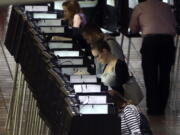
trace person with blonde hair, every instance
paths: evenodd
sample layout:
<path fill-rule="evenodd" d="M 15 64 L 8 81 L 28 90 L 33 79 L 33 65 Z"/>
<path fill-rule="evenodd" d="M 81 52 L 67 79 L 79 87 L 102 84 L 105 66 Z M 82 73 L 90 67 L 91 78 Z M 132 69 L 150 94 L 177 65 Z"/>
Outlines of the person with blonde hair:
<path fill-rule="evenodd" d="M 111 49 L 107 43 L 103 40 L 99 40 L 95 42 L 94 42 L 91 49 L 92 54 L 97 61 L 98 62 L 105 65 L 103 72 L 100 77 L 101 77 L 101 81 L 105 84 L 103 85 L 109 86 L 109 90 L 108 92 L 112 95 L 115 93 L 119 93 L 123 95 L 124 95 L 124 90 L 122 86 L 125 83 L 129 80 L 129 74 L 127 64 L 123 61 L 117 58 L 111 53 Z"/>
<path fill-rule="evenodd" d="M 90 24 L 90 23 L 86 25 L 82 28 L 81 33 L 83 37 L 86 41 L 91 47 L 93 46 L 93 42 L 95 42 L 99 40 L 104 40 L 109 46 L 113 55 L 117 58 L 123 61 L 125 60 L 125 55 L 124 57 L 123 51 L 121 47 L 117 41 L 116 41 L 115 37 L 113 37 L 107 34 L 104 34 L 98 26 L 94 24 Z M 104 66 L 103 64 L 99 63 L 95 60 L 96 68 L 96 74 L 102 74 Z"/>

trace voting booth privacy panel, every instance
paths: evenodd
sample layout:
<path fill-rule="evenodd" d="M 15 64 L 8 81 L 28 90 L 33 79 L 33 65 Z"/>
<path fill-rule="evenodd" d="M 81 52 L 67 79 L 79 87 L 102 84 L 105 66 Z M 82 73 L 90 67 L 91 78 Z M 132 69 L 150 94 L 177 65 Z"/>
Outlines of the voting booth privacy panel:
<path fill-rule="evenodd" d="M 135 1 L 131 0 L 92 0 L 90 1 L 78 0 L 79 3 L 82 9 L 82 10 L 85 14 L 88 22 L 94 23 L 103 28 L 107 30 L 112 32 L 112 35 L 116 36 L 120 34 L 120 32 L 126 33 L 128 29 L 129 23 L 129 19 L 131 14 L 131 10 L 128 9 L 130 9 L 136 5 L 140 1 L 136 0 Z M 58 13 L 56 18 L 62 18 L 63 14 L 63 10 L 62 5 L 63 1 L 54 1 L 56 2 L 51 2 L 47 4 L 45 3 L 42 4 L 37 4 L 40 6 L 36 8 L 29 5 L 27 5 L 25 6 L 25 10 L 31 12 L 31 11 L 40 10 L 40 8 L 41 8 L 41 12 L 47 12 L 50 14 L 54 13 Z M 36 13 L 35 12 L 37 18 L 35 19 L 38 19 L 39 15 Z M 53 16 L 51 15 L 52 16 L 48 19 L 52 19 Z M 65 24 L 66 24 L 66 22 L 62 22 Z"/>
<path fill-rule="evenodd" d="M 82 10 L 85 14 L 87 18 L 87 21 L 98 25 L 98 26 L 103 28 L 107 30 L 112 32 L 112 35 L 116 36 L 120 34 L 120 32 L 124 31 L 125 32 L 127 31 L 129 22 L 129 7 L 128 9 L 129 1 L 127 0 L 94 0 L 88 1 L 78 0 L 79 3 Z M 51 5 L 54 7 L 55 11 L 61 13 L 59 14 L 63 14 L 63 7 L 58 5 L 62 5 L 63 1 L 56 1 Z"/>
<path fill-rule="evenodd" d="M 103 28 L 109 30 L 107 31 L 111 31 L 115 36 L 120 34 L 120 32 L 128 28 L 127 24 L 128 18 L 127 19 L 128 13 L 128 1 L 126 0 L 102 0 L 104 1 L 99 0 L 97 5 L 94 11 L 94 16 L 93 14 L 92 19 L 91 21 Z"/>
<path fill-rule="evenodd" d="M 144 1 L 142 0 L 102 0 L 104 1 L 99 0 L 93 14 L 92 19 L 91 21 L 96 24 L 105 29 L 109 31 L 111 31 L 111 35 L 116 36 L 122 33 L 127 36 L 130 31 L 128 30 L 129 26 L 130 18 L 133 11 L 136 5 Z"/>
<path fill-rule="evenodd" d="M 63 134 L 75 135 L 80 134 L 97 135 L 102 134 L 107 135 L 111 134 L 114 135 L 120 135 L 120 119 L 117 117 L 117 113 L 114 105 L 104 92 L 106 89 L 94 74 L 95 67 L 93 65 L 93 58 L 86 52 L 87 48 L 83 48 L 83 46 L 76 47 L 80 42 L 75 42 L 71 41 L 67 42 L 61 41 L 52 41 L 49 37 L 62 35 L 67 31 L 61 29 L 57 31 L 54 28 L 52 20 L 54 19 L 56 24 L 60 27 L 64 28 L 65 27 L 55 20 L 57 19 L 56 12 L 50 12 L 52 13 L 41 11 L 31 11 L 31 16 L 29 16 L 29 12 L 25 12 L 25 7 L 18 6 L 12 8 L 5 42 L 5 46 L 14 57 L 16 62 L 21 65 L 21 71 L 25 77 L 24 77 L 33 96 L 36 101 L 39 116 L 44 120 L 46 124 L 54 135 Z M 85 72 L 89 72 L 89 75 L 75 75 L 73 74 L 78 71 Z M 41 22 L 38 24 L 33 22 L 37 20 L 37 19 Z M 41 25 L 45 25 L 46 29 L 42 29 Z M 46 18 L 50 15 L 53 18 Z"/>
<path fill-rule="evenodd" d="M 81 115 L 75 115 L 71 113 L 75 110 L 72 108 L 66 108 L 65 111 L 63 119 L 64 122 L 62 126 L 63 126 L 62 131 L 67 131 L 64 133 L 71 135 L 77 135 L 77 134 L 81 135 L 88 134 L 86 135 L 91 135 L 110 134 L 114 134 L 116 135 L 121 134 L 119 128 L 120 130 L 120 119 L 119 119 L 114 115 L 99 115 L 98 117 L 95 115 L 85 115 L 79 116 Z M 81 127 L 80 130 L 78 130 L 76 129 L 80 127 Z"/>

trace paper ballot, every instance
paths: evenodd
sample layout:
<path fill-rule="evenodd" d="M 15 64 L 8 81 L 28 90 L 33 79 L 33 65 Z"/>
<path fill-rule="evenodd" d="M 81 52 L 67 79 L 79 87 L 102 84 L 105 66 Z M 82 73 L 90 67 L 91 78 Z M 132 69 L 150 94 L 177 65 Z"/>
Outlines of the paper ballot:
<path fill-rule="evenodd" d="M 95 105 L 80 105 L 79 110 L 80 113 L 83 114 L 108 114 L 108 105 L 99 105 L 93 104 Z"/>
<path fill-rule="evenodd" d="M 73 48 L 73 44 L 72 43 L 60 42 L 48 42 L 48 45 L 50 49 L 72 49 Z"/>
<path fill-rule="evenodd" d="M 55 13 L 33 13 L 33 18 L 36 19 L 57 19 L 57 14 Z"/>
<path fill-rule="evenodd" d="M 84 83 L 82 82 L 87 83 L 96 83 L 97 82 L 97 78 L 96 75 L 71 75 L 70 78 L 70 83 Z"/>
<path fill-rule="evenodd" d="M 61 26 L 61 21 L 63 20 L 57 19 L 43 19 L 41 20 L 40 20 L 36 23 L 38 27 L 39 26 Z"/>
<path fill-rule="evenodd" d="M 78 52 L 80 51 L 68 51 L 63 50 L 59 51 L 54 51 L 54 53 L 56 56 L 65 57 L 78 57 L 80 53 Z"/>
<path fill-rule="evenodd" d="M 74 86 L 73 87 L 76 93 L 88 93 L 101 92 L 101 85 L 97 84 L 74 84 Z"/>
<path fill-rule="evenodd" d="M 107 102 L 107 96 L 103 95 L 104 96 L 100 95 L 83 95 L 78 97 L 81 104 L 106 104 Z"/>
<path fill-rule="evenodd" d="M 46 33 L 64 33 L 65 29 L 64 31 L 64 27 L 56 27 L 50 26 L 52 27 L 48 26 L 50 27 L 41 26 L 43 27 L 40 27 L 41 32 Z"/>
<path fill-rule="evenodd" d="M 48 11 L 48 6 L 37 6 L 25 5 L 25 11 L 32 11 L 30 12 L 35 11 L 33 12 L 37 11 L 36 12 L 44 11 Z"/>

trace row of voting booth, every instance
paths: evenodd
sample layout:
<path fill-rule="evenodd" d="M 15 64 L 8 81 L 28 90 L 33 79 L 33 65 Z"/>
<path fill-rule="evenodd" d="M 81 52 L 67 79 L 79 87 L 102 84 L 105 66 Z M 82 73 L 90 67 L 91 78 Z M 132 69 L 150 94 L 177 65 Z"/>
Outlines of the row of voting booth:
<path fill-rule="evenodd" d="M 16 73 L 14 79 L 14 85 L 6 128 L 12 130 L 13 135 L 43 135 L 47 134 L 58 135 L 102 135 L 120 135 L 121 123 L 117 115 L 117 111 L 114 104 L 106 92 L 108 88 L 102 84 L 100 79 L 95 74 L 95 67 L 94 60 L 91 54 L 89 46 L 82 38 L 77 38 L 74 34 L 74 29 L 69 27 L 63 19 L 62 0 L 49 3 L 44 3 L 33 5 L 22 5 L 13 7 L 11 13 L 6 36 L 5 45 L 9 52 L 13 56 L 17 64 L 16 69 Z M 98 24 L 104 32 L 108 33 L 114 36 L 118 35 L 122 33 L 131 37 L 132 36 L 136 37 L 141 35 L 132 35 L 128 34 L 128 28 L 130 15 L 134 7 L 138 4 L 139 0 L 132 2 L 128 1 L 110 0 L 87 0 L 85 1 L 79 1 L 80 5 L 87 17 L 88 21 Z M 90 73 L 88 74 L 82 74 L 83 73 Z"/>
<path fill-rule="evenodd" d="M 87 45 L 83 41 L 74 39 L 71 34 L 73 30 L 69 28 L 61 18 L 63 17 L 63 12 L 59 9 L 60 5 L 59 1 L 52 4 L 26 5 L 13 7 L 11 13 L 6 37 L 5 44 L 10 54 L 14 56 L 15 61 L 20 68 L 17 69 L 17 77 L 15 78 L 14 95 L 15 97 L 11 99 L 11 103 L 9 113 L 8 115 L 7 128 L 13 129 L 13 134 L 41 134 L 66 135 L 89 134 L 87 135 L 111 134 L 115 135 L 120 133 L 120 120 L 117 116 L 117 113 L 114 104 L 106 93 L 107 87 L 102 84 L 95 74 L 95 67 L 93 58 Z M 27 106 L 25 98 L 27 94 L 24 84 L 26 84 L 30 91 Z M 64 36 L 69 38 L 57 39 L 52 39 L 57 36 Z M 73 73 L 83 73 L 90 73 L 85 75 L 76 75 Z M 18 73 L 21 72 L 20 81 L 18 78 Z M 49 130 L 47 133 L 44 132 L 45 128 Z M 91 8 L 87 8 L 88 12 L 92 10 Z M 90 6 L 94 5 L 92 0 Z M 54 6 L 54 12 L 52 9 Z M 22 108 L 26 105 L 27 107 Z M 56 10 L 57 7 L 59 11 Z"/>

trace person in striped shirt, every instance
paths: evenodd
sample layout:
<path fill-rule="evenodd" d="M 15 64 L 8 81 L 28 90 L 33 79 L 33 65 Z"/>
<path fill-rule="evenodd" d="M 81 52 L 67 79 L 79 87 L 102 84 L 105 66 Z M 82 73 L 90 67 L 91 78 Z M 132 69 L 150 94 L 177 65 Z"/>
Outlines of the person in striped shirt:
<path fill-rule="evenodd" d="M 114 94 L 112 97 L 113 102 L 117 105 L 118 115 L 120 117 L 121 121 L 121 135 L 142 135 L 140 128 L 140 114 L 137 107 L 133 105 L 130 103 L 119 94 Z"/>

